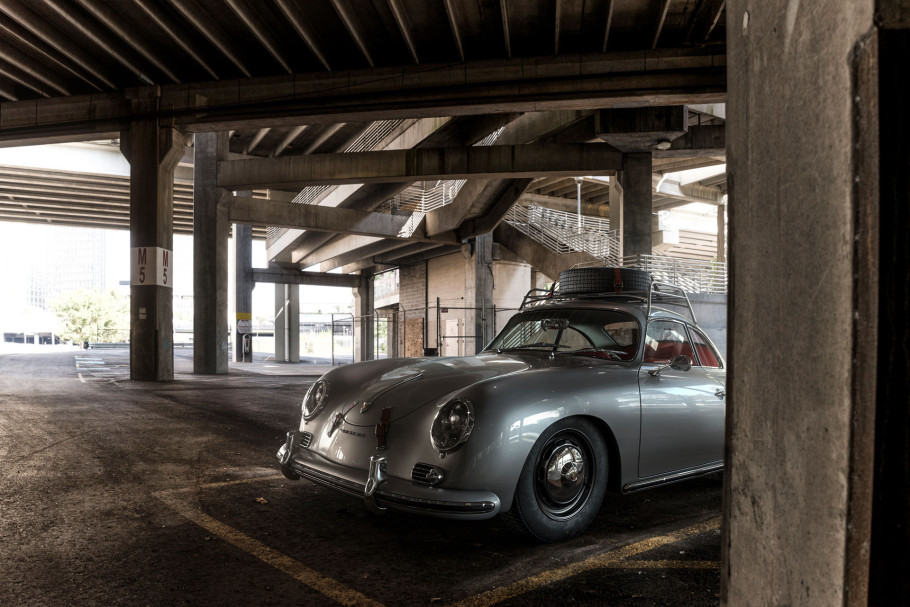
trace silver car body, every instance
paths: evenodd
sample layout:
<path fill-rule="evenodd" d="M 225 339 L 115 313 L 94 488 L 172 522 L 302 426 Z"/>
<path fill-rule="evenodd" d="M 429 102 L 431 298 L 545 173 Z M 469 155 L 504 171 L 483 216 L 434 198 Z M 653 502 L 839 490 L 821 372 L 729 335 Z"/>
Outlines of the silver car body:
<path fill-rule="evenodd" d="M 333 369 L 321 377 L 327 388 L 324 411 L 292 432 L 277 454 L 289 479 L 297 476 L 365 498 L 370 506 L 420 512 L 432 516 L 467 519 L 490 518 L 511 508 L 520 473 L 537 438 L 557 420 L 579 416 L 593 420 L 604 436 L 610 452 L 608 490 L 616 492 L 633 491 L 722 469 L 723 452 L 725 364 L 718 353 L 719 369 L 694 366 L 687 371 L 642 362 L 646 325 L 662 319 L 694 327 L 694 320 L 669 311 L 654 309 L 642 302 L 574 301 L 539 304 L 534 310 L 611 309 L 633 316 L 641 328 L 637 352 L 629 362 L 533 351 L 501 352 L 487 350 L 470 357 L 389 359 L 358 363 Z M 430 442 L 431 425 L 440 406 L 457 397 L 468 399 L 474 405 L 476 421 L 467 441 L 459 450 L 441 456 Z M 427 471 L 435 469 L 442 479 L 432 484 L 426 479 Z"/>

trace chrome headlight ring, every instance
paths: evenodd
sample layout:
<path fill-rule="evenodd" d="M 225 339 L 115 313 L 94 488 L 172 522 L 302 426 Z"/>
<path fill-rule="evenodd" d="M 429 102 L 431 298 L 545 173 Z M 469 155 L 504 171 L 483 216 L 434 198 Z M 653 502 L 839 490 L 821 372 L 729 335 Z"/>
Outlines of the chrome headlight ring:
<path fill-rule="evenodd" d="M 474 427 L 475 417 L 473 404 L 465 398 L 456 398 L 447 402 L 440 407 L 433 421 L 431 431 L 431 440 L 434 448 L 441 454 L 446 454 L 455 451 L 468 440 Z"/>
<path fill-rule="evenodd" d="M 327 385 L 324 381 L 320 380 L 313 384 L 307 393 L 304 399 L 302 408 L 304 421 L 309 421 L 314 418 L 324 409 L 327 398 L 328 390 Z"/>

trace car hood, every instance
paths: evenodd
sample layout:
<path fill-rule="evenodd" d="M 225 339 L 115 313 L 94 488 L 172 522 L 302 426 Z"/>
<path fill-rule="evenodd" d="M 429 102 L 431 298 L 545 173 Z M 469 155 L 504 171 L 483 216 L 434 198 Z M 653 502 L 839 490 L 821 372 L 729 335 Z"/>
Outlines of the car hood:
<path fill-rule="evenodd" d="M 403 418 L 429 403 L 433 403 L 448 395 L 478 383 L 509 375 L 558 368 L 590 366 L 593 360 L 585 357 L 559 356 L 554 358 L 536 353 L 500 353 L 488 352 L 474 356 L 413 359 L 393 359 L 352 364 L 334 370 L 325 378 L 329 385 L 330 401 L 326 411 L 332 415 L 342 413 L 347 424 L 358 426 L 375 426 L 380 420 L 383 408 L 391 408 L 389 421 Z M 603 368 L 629 366 L 600 360 L 597 364 Z"/>
<path fill-rule="evenodd" d="M 468 357 L 453 357 L 414 359 L 397 359 L 353 364 L 337 369 L 324 379 L 328 382 L 331 400 L 329 408 L 342 413 L 347 424 L 358 426 L 373 426 L 379 421 L 383 409 L 392 408 L 390 421 L 404 417 L 417 409 L 446 395 L 477 383 L 504 375 L 523 371 L 532 367 L 533 361 L 528 358 L 491 354 Z"/>

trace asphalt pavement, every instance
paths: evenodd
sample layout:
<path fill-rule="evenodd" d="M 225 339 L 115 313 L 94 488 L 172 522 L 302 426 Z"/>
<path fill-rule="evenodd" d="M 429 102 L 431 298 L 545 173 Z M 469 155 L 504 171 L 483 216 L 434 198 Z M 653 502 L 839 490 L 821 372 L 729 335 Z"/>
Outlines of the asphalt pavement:
<path fill-rule="evenodd" d="M 192 375 L 192 350 L 177 350 L 173 383 L 130 382 L 127 349 L 0 348 L 0 606 L 97 605 L 513 605 L 717 605 L 719 589 L 721 481 L 707 478 L 631 495 L 608 496 L 597 520 L 584 536 L 556 545 L 539 545 L 501 521 L 457 522 L 394 514 L 382 516 L 366 511 L 358 500 L 303 481 L 293 482 L 280 477 L 274 455 L 287 430 L 296 426 L 304 390 L 329 366 L 316 361 L 285 365 L 259 357 L 252 363 L 231 363 L 228 376 Z"/>

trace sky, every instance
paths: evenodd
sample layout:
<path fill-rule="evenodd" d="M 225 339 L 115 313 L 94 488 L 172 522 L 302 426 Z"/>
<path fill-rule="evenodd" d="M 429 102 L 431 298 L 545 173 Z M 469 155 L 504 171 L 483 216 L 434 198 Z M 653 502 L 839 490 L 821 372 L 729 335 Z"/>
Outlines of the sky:
<path fill-rule="evenodd" d="M 0 266 L 0 310 L 10 310 L 23 305 L 28 283 L 28 266 L 19 260 L 40 257 L 37 253 L 48 241 L 53 240 L 59 228 L 55 226 L 7 222 L 0 222 L 0 256 L 4 261 Z M 105 290 L 118 288 L 121 281 L 130 281 L 129 232 L 124 230 L 101 230 L 106 240 Z M 187 235 L 175 235 L 173 255 L 174 296 L 193 296 L 193 238 Z M 353 304 L 353 296 L 350 288 L 306 287 L 306 294 L 301 296 L 301 314 L 319 311 L 334 312 L 338 307 L 348 311 Z M 253 290 L 253 316 L 265 316 L 274 315 L 274 287 L 270 284 L 259 284 Z M 253 267 L 267 267 L 264 241 L 253 240 Z M 229 245 L 229 282 L 233 274 L 233 249 L 231 241 Z"/>

